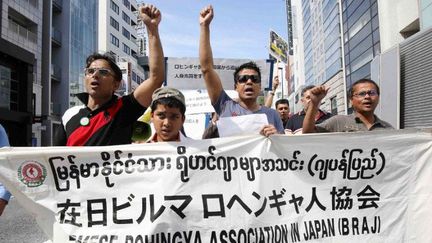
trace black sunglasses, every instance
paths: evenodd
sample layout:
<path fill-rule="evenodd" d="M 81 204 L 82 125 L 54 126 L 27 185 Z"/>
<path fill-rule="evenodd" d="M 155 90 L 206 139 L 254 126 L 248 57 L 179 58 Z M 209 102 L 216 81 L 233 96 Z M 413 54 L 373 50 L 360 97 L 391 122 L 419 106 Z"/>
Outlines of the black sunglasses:
<path fill-rule="evenodd" d="M 246 83 L 249 79 L 254 83 L 259 83 L 262 81 L 260 80 L 258 75 L 239 75 L 237 79 L 237 82 L 240 83 Z"/>

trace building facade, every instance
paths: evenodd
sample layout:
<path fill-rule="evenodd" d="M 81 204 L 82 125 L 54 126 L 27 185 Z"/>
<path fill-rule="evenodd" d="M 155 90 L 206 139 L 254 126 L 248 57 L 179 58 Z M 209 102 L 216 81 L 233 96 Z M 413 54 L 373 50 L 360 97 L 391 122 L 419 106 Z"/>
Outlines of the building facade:
<path fill-rule="evenodd" d="M 377 110 L 378 114 L 397 128 L 432 127 L 432 106 L 427 94 L 432 91 L 432 87 L 430 83 L 432 79 L 432 74 L 430 70 L 432 67 L 432 45 L 428 44 L 432 41 L 432 1 L 428 0 L 412 1 L 406 0 L 378 1 L 379 22 L 381 54 L 375 57 L 371 64 L 371 77 L 380 84 L 381 91 L 379 108 Z"/>
<path fill-rule="evenodd" d="M 343 43 L 344 49 L 345 76 L 347 89 L 348 91 L 354 82 L 363 78 L 370 78 L 371 72 L 371 62 L 374 57 L 380 54 L 380 38 L 379 29 L 378 6 L 377 0 L 356 1 L 346 0 L 342 0 Z"/>
<path fill-rule="evenodd" d="M 290 107 L 290 111 L 293 113 L 297 112 L 303 109 L 303 107 L 300 101 L 301 91 L 301 87 L 304 87 L 305 82 L 304 61 L 304 53 L 303 22 L 302 7 L 301 0 L 290 0 L 291 8 L 292 29 L 293 49 L 293 53 L 289 60 L 289 70 L 291 70 L 289 79 L 290 81 L 289 85 L 293 91 L 289 96 Z"/>
<path fill-rule="evenodd" d="M 42 127 L 40 123 L 42 87 L 41 82 L 42 17 L 42 7 L 43 1 L 39 0 L 0 0 L 0 6 L 1 10 L 0 15 L 1 22 L 0 39 L 0 122 L 5 128 L 8 133 L 9 139 L 12 146 L 37 146 L 40 140 Z"/>
<path fill-rule="evenodd" d="M 121 68 L 123 75 L 123 82 L 117 93 L 121 95 L 129 93 L 135 89 L 139 84 L 145 80 L 143 68 L 138 65 L 138 53 L 141 52 L 138 47 L 138 44 L 143 45 L 142 40 L 138 38 L 137 29 L 139 25 L 137 17 L 138 6 L 136 0 L 107 0 L 107 1 L 98 1 L 98 50 L 101 52 L 110 52 L 116 59 L 118 64 Z"/>
<path fill-rule="evenodd" d="M 97 1 L 61 0 L 49 0 L 44 2 L 44 26 L 43 39 L 44 41 L 42 50 L 44 64 L 42 69 L 43 85 L 42 121 L 44 128 L 42 139 L 42 145 L 47 146 L 51 145 L 53 136 L 57 129 L 61 129 L 61 115 L 71 106 L 77 105 L 81 104 L 75 96 L 75 94 L 84 91 L 83 78 L 83 69 L 85 66 L 86 57 L 97 50 Z"/>
<path fill-rule="evenodd" d="M 304 63 L 305 81 L 304 85 L 326 85 L 330 87 L 329 93 L 323 101 L 321 109 L 337 114 L 346 114 L 346 93 L 343 75 L 342 56 L 341 27 L 340 14 L 340 3 L 336 0 L 331 0 L 315 1 L 309 0 L 307 1 L 302 1 L 303 27 L 304 51 Z M 303 87 L 299 87 L 300 91 Z"/>

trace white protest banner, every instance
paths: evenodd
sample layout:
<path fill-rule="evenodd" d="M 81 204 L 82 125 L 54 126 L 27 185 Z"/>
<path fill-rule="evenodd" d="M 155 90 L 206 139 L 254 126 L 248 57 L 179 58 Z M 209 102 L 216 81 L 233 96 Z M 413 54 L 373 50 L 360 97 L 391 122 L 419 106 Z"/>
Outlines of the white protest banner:
<path fill-rule="evenodd" d="M 0 179 L 24 207 L 35 215 L 39 224 L 54 242 L 243 242 L 303 242 L 307 241 L 338 242 L 432 242 L 430 220 L 432 216 L 432 136 L 430 130 L 397 130 L 368 133 L 319 134 L 296 136 L 275 135 L 267 138 L 260 135 L 191 141 L 187 143 L 161 143 L 98 147 L 0 148 Z"/>
<path fill-rule="evenodd" d="M 182 90 L 189 90 L 206 89 L 203 77 L 201 72 L 199 60 L 198 58 L 179 58 L 169 57 L 166 64 L 167 74 L 167 85 Z M 251 61 L 248 59 L 226 59 L 214 58 L 214 69 L 218 74 L 222 82 L 223 88 L 227 90 L 231 90 L 234 89 L 234 77 L 233 75 L 236 68 L 242 64 Z M 263 60 L 252 60 L 260 67 L 262 80 L 261 85 L 262 89 L 269 88 L 269 86 L 271 75 L 270 71 L 271 61 Z"/>

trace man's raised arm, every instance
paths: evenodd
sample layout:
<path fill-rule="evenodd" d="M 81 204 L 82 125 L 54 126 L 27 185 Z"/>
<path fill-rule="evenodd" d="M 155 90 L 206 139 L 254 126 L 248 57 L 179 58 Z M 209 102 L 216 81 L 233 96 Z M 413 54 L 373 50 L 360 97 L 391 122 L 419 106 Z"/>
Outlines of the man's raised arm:
<path fill-rule="evenodd" d="M 279 80 L 278 76 L 275 76 L 273 80 L 273 82 L 272 91 L 269 92 L 264 105 L 265 106 L 269 108 L 271 108 L 272 104 L 273 104 L 273 100 L 275 93 L 276 90 L 279 85 Z"/>
<path fill-rule="evenodd" d="M 162 47 L 159 35 L 158 27 L 161 20 L 161 13 L 155 6 L 151 5 L 147 5 L 140 7 L 139 12 L 140 17 L 146 26 L 148 34 L 149 46 L 149 67 L 150 71 L 149 78 L 139 85 L 137 89 L 134 92 L 134 96 L 139 103 L 143 106 L 146 107 L 150 106 L 152 100 L 151 96 L 154 91 L 161 86 L 164 80 L 165 70 L 164 56 Z"/>
<path fill-rule="evenodd" d="M 212 104 L 216 103 L 223 88 L 220 78 L 212 66 L 214 65 L 212 51 L 210 43 L 210 24 L 212 20 L 214 15 L 212 6 L 210 5 L 203 9 L 200 13 L 199 21 L 200 23 L 200 35 L 199 52 L 199 56 L 201 68 L 206 85 L 207 90 Z"/>
<path fill-rule="evenodd" d="M 321 101 L 324 98 L 327 93 L 329 89 L 324 86 L 319 86 L 312 88 L 310 91 L 310 100 L 308 104 L 307 105 L 305 117 L 303 123 L 302 129 L 302 133 L 312 133 L 316 132 L 315 122 L 315 118 L 318 112 Z"/>

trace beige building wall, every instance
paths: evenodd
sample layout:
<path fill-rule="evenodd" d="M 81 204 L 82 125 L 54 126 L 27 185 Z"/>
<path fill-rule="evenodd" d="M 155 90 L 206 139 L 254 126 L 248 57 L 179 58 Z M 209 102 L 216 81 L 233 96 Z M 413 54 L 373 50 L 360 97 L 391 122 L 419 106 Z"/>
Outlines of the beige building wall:
<path fill-rule="evenodd" d="M 325 98 L 324 98 L 320 108 L 325 111 L 330 112 L 332 111 L 332 99 L 336 99 L 337 114 L 346 114 L 345 105 L 345 89 L 343 73 L 341 70 L 324 84 L 325 86 L 330 88 Z"/>
<path fill-rule="evenodd" d="M 418 30 L 419 26 L 419 6 L 417 0 L 379 0 L 378 3 L 379 18 L 380 28 L 379 27 L 380 33 L 381 53 L 388 50 L 405 39 L 401 32 L 408 32 Z"/>

